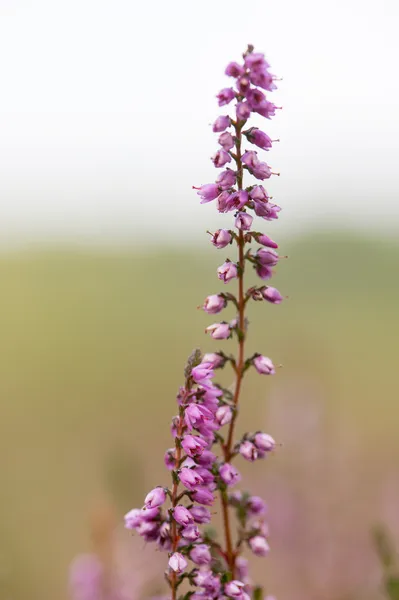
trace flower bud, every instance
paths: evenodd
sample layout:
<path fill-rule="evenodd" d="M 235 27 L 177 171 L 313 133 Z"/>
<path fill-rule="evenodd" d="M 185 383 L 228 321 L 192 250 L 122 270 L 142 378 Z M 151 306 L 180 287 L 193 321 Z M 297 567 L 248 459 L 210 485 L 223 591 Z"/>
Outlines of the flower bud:
<path fill-rule="evenodd" d="M 243 458 L 251 462 L 255 461 L 258 457 L 258 452 L 254 444 L 247 440 L 240 444 L 239 451 L 239 452 Z"/>
<path fill-rule="evenodd" d="M 198 428 L 198 426 L 208 421 L 213 421 L 213 415 L 211 411 L 206 407 L 202 405 L 198 404 L 190 403 L 186 408 L 184 413 L 184 417 L 185 423 L 187 427 L 190 431 L 194 428 Z"/>
<path fill-rule="evenodd" d="M 227 303 L 226 299 L 221 295 L 211 295 L 206 298 L 203 306 L 203 310 L 209 314 L 216 314 L 222 311 L 225 307 Z"/>
<path fill-rule="evenodd" d="M 195 522 L 201 524 L 206 524 L 210 522 L 211 520 L 211 515 L 208 509 L 203 506 L 193 506 L 190 510 Z"/>
<path fill-rule="evenodd" d="M 197 526 L 195 525 L 188 525 L 188 526 L 184 528 L 181 532 L 182 537 L 187 540 L 191 542 L 198 540 L 200 536 L 200 532 Z"/>
<path fill-rule="evenodd" d="M 269 198 L 269 197 L 266 191 L 262 185 L 256 185 L 250 190 L 249 195 L 251 199 L 259 201 L 263 201 L 267 202 Z"/>
<path fill-rule="evenodd" d="M 255 237 L 256 241 L 260 244 L 267 247 L 274 248 L 278 248 L 278 244 L 265 234 L 257 234 Z"/>
<path fill-rule="evenodd" d="M 193 436 L 188 434 L 183 437 L 181 444 L 183 448 L 187 455 L 193 458 L 198 455 L 202 454 L 203 450 L 208 446 L 207 442 L 203 438 L 198 436 Z"/>
<path fill-rule="evenodd" d="M 262 536 L 255 536 L 249 540 L 249 545 L 252 551 L 256 556 L 260 556 L 263 557 L 267 555 L 270 549 L 269 544 L 268 544 L 266 539 Z"/>
<path fill-rule="evenodd" d="M 219 368 L 223 366 L 225 362 L 226 359 L 221 354 L 217 353 L 206 353 L 203 358 L 203 362 L 207 362 L 212 365 L 213 369 Z"/>
<path fill-rule="evenodd" d="M 252 110 L 256 110 L 263 105 L 263 104 L 266 100 L 266 98 L 264 94 L 260 90 L 252 88 L 252 89 L 248 90 L 248 92 L 246 96 L 249 104 Z"/>
<path fill-rule="evenodd" d="M 223 191 L 225 191 L 231 188 L 231 187 L 235 185 L 236 181 L 236 172 L 231 169 L 227 168 L 226 170 L 221 172 L 217 178 L 216 182 L 217 182 L 218 187 Z"/>
<path fill-rule="evenodd" d="M 235 565 L 236 567 L 236 573 L 240 580 L 244 581 L 245 583 L 249 573 L 248 564 L 248 560 L 246 559 L 242 556 L 237 556 Z"/>
<path fill-rule="evenodd" d="M 227 261 L 217 269 L 218 278 L 226 284 L 232 279 L 237 278 L 238 274 L 237 268 L 236 264 L 229 261 Z"/>
<path fill-rule="evenodd" d="M 210 563 L 212 559 L 211 554 L 209 548 L 206 544 L 197 544 L 190 552 L 190 559 L 197 565 L 201 566 L 206 565 Z"/>
<path fill-rule="evenodd" d="M 244 67 L 240 65 L 236 62 L 230 62 L 227 66 L 225 72 L 226 76 L 231 76 L 236 78 L 240 76 L 245 72 Z"/>
<path fill-rule="evenodd" d="M 257 128 L 250 128 L 246 133 L 247 139 L 252 143 L 264 150 L 269 150 L 272 146 L 272 140 L 268 135 Z"/>
<path fill-rule="evenodd" d="M 213 339 L 227 339 L 231 335 L 229 323 L 216 323 L 207 327 L 205 331 L 210 334 Z"/>
<path fill-rule="evenodd" d="M 283 298 L 282 296 L 276 288 L 264 286 L 261 290 L 262 295 L 264 299 L 271 303 L 275 304 L 279 304 L 282 302 Z"/>
<path fill-rule="evenodd" d="M 271 74 L 265 69 L 261 70 L 257 70 L 251 73 L 250 78 L 251 83 L 264 89 L 268 91 L 274 91 L 277 87 L 274 82 L 274 78 L 272 74 Z"/>
<path fill-rule="evenodd" d="M 255 433 L 254 442 L 257 449 L 262 451 L 267 452 L 274 450 L 276 443 L 274 439 L 268 434 L 260 432 L 256 434 Z"/>
<path fill-rule="evenodd" d="M 231 88 L 224 88 L 217 94 L 218 104 L 219 106 L 223 106 L 229 104 L 235 97 L 235 93 L 233 89 Z"/>
<path fill-rule="evenodd" d="M 217 185 L 215 184 L 205 184 L 198 188 L 193 188 L 198 190 L 197 194 L 202 198 L 201 203 L 201 204 L 209 202 L 215 199 L 219 195 L 220 191 Z"/>
<path fill-rule="evenodd" d="M 232 238 L 232 236 L 229 230 L 222 229 L 218 229 L 212 236 L 211 241 L 214 246 L 218 249 L 221 249 L 225 247 L 231 242 Z"/>
<path fill-rule="evenodd" d="M 182 484 L 188 489 L 192 491 L 198 486 L 202 484 L 203 482 L 202 478 L 192 469 L 185 467 L 179 470 L 179 478 Z"/>
<path fill-rule="evenodd" d="M 237 119 L 240 120 L 246 120 L 250 117 L 251 111 L 251 110 L 250 106 L 248 102 L 238 102 L 236 106 L 236 111 Z"/>
<path fill-rule="evenodd" d="M 130 511 L 124 516 L 125 528 L 130 529 L 135 529 L 141 524 L 142 520 L 142 511 L 139 509 L 133 509 Z"/>
<path fill-rule="evenodd" d="M 231 162 L 231 158 L 230 154 L 223 149 L 219 149 L 216 153 L 211 159 L 215 167 L 218 168 L 222 167 L 226 164 L 230 162 Z"/>
<path fill-rule="evenodd" d="M 242 161 L 247 167 L 251 174 L 252 174 L 258 179 L 264 180 L 271 176 L 271 169 L 266 163 L 259 161 L 256 151 L 246 151 L 242 157 Z"/>
<path fill-rule="evenodd" d="M 226 202 L 225 211 L 240 210 L 245 206 L 249 199 L 248 192 L 244 190 L 240 190 L 232 193 L 229 197 Z"/>
<path fill-rule="evenodd" d="M 194 501 L 200 504 L 205 505 L 212 505 L 214 501 L 214 497 L 211 491 L 204 487 L 197 487 L 193 492 L 191 495 Z"/>
<path fill-rule="evenodd" d="M 258 355 L 253 359 L 253 363 L 255 367 L 259 374 L 272 375 L 276 374 L 275 373 L 275 368 L 270 358 L 266 357 L 262 355 Z"/>
<path fill-rule="evenodd" d="M 177 573 L 182 573 L 186 568 L 188 564 L 187 560 L 184 557 L 181 553 L 177 552 L 174 552 L 170 558 L 168 563 L 170 568 Z"/>
<path fill-rule="evenodd" d="M 213 465 L 216 459 L 216 456 L 212 451 L 208 450 L 204 450 L 204 451 L 200 456 L 196 458 L 197 463 L 202 467 L 209 469 L 212 468 Z M 201 477 L 202 476 L 202 472 L 200 472 Z"/>
<path fill-rule="evenodd" d="M 186 526 L 193 523 L 194 519 L 189 510 L 185 507 L 181 505 L 177 505 L 173 510 L 173 517 L 178 524 L 184 526 Z"/>
<path fill-rule="evenodd" d="M 157 507 L 161 505 L 165 502 L 166 498 L 166 493 L 163 487 L 158 486 L 149 492 L 144 500 L 144 504 L 146 508 L 153 508 Z"/>
<path fill-rule="evenodd" d="M 235 226 L 239 229 L 243 231 L 249 231 L 252 225 L 253 220 L 252 216 L 245 212 L 238 212 L 235 221 Z"/>
<path fill-rule="evenodd" d="M 231 422 L 233 414 L 231 408 L 227 405 L 221 405 L 217 410 L 215 415 L 217 423 L 221 426 L 223 426 Z"/>
<path fill-rule="evenodd" d="M 271 278 L 273 274 L 271 267 L 261 264 L 257 264 L 256 267 L 256 272 L 259 277 L 263 280 L 267 280 Z"/>
<path fill-rule="evenodd" d="M 276 265 L 278 263 L 279 257 L 277 253 L 273 249 L 267 248 L 261 248 L 256 252 L 255 257 L 260 264 L 271 267 Z"/>
<path fill-rule="evenodd" d="M 253 70 L 257 70 L 267 68 L 270 66 L 265 59 L 263 53 L 248 52 L 245 57 L 244 63 L 246 68 Z"/>
<path fill-rule="evenodd" d="M 175 467 L 175 460 L 176 462 L 175 455 L 175 448 L 171 448 L 166 451 L 166 452 L 164 456 L 164 463 L 168 470 L 173 470 Z"/>
<path fill-rule="evenodd" d="M 203 361 L 200 364 L 192 368 L 191 373 L 192 377 L 196 383 L 202 383 L 203 381 L 211 379 L 214 375 L 212 368 L 212 366 L 207 363 Z"/>
<path fill-rule="evenodd" d="M 241 480 L 241 475 L 235 467 L 228 463 L 224 463 L 219 470 L 219 474 L 223 482 L 229 486 L 233 486 Z"/>
<path fill-rule="evenodd" d="M 219 116 L 214 123 L 212 129 L 213 127 L 213 132 L 222 132 L 226 130 L 230 125 L 231 121 L 229 116 L 225 115 L 226 116 Z"/>
<path fill-rule="evenodd" d="M 266 510 L 266 506 L 262 498 L 257 496 L 250 496 L 247 501 L 247 504 L 246 504 L 248 512 L 251 516 L 259 515 L 263 514 Z"/>
<path fill-rule="evenodd" d="M 231 150 L 234 146 L 235 144 L 234 139 L 231 133 L 229 132 L 225 132 L 220 135 L 218 139 L 218 143 L 227 151 Z"/>
<path fill-rule="evenodd" d="M 266 100 L 265 100 L 255 109 L 253 110 L 259 114 L 264 117 L 269 119 L 273 116 L 275 116 L 275 112 L 277 107 L 272 103 Z"/>
<path fill-rule="evenodd" d="M 224 592 L 227 597 L 232 598 L 236 600 L 242 600 L 243 589 L 246 585 L 240 581 L 236 580 L 233 580 L 226 583 L 224 588 Z"/>

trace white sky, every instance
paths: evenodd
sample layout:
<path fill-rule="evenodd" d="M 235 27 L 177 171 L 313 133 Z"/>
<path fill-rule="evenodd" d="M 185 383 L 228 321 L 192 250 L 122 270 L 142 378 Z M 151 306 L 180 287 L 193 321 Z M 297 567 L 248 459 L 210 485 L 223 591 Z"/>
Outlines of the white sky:
<path fill-rule="evenodd" d="M 395 232 L 399 222 L 399 34 L 399 0 L 146 0 L 0 0 L 0 236 L 3 242 L 72 237 L 76 239 L 132 239 L 151 230 L 157 239 L 198 239 L 206 228 L 213 229 L 228 217 L 219 217 L 211 205 L 200 206 L 191 185 L 213 181 L 216 172 L 209 159 L 218 146 L 209 125 L 222 110 L 218 108 L 214 95 L 229 82 L 223 71 L 229 60 L 237 60 L 249 41 L 266 54 L 274 73 L 284 77 L 272 99 L 285 109 L 272 121 L 261 120 L 265 130 L 282 141 L 267 155 L 267 162 L 282 173 L 266 186 L 283 209 L 279 222 L 271 224 L 273 234 L 299 231 L 323 223 Z"/>

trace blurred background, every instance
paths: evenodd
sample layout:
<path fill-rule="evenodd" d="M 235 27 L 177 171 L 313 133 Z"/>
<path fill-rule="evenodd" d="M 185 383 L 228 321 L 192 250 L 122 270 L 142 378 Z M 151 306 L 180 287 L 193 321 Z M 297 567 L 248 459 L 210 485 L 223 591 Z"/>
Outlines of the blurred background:
<path fill-rule="evenodd" d="M 69 564 L 77 554 L 96 552 L 108 561 L 111 553 L 130 600 L 161 593 L 164 558 L 123 530 L 122 517 L 130 508 L 141 505 L 147 489 L 167 481 L 162 454 L 171 443 L 169 425 L 186 358 L 195 346 L 213 352 L 220 346 L 202 334 L 210 319 L 196 309 L 205 296 L 221 289 L 215 273 L 227 253 L 210 249 L 206 230 L 230 225 L 231 215 L 217 215 L 213 205 L 200 206 L 191 186 L 214 181 L 214 169 L 209 159 L 217 145 L 209 125 L 219 113 L 214 95 L 228 83 L 222 72 L 229 60 L 238 60 L 249 42 L 265 53 L 275 73 L 283 78 L 272 100 L 285 109 L 261 127 L 280 140 L 266 158 L 282 177 L 271 179 L 268 190 L 283 209 L 279 220 L 262 227 L 290 258 L 280 262 L 274 284 L 290 298 L 280 306 L 252 305 L 249 349 L 261 351 L 283 366 L 271 380 L 250 374 L 245 382 L 241 429 L 262 427 L 284 445 L 269 461 L 244 469 L 247 487 L 268 500 L 272 552 L 267 560 L 253 559 L 254 573 L 278 599 L 342 600 L 382 598 L 380 569 L 370 533 L 376 523 L 384 523 L 399 543 L 398 333 L 399 263 L 398 85 L 397 78 L 399 6 L 396 0 L 268 1 L 171 2 L 0 0 L 0 215 L 0 349 L 0 600 L 66 600 Z"/>

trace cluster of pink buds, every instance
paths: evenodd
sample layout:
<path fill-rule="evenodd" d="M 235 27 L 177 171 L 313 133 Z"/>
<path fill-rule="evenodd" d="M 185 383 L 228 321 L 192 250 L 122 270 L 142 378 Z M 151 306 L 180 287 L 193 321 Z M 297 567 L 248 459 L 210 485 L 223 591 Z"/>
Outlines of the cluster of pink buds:
<path fill-rule="evenodd" d="M 274 141 L 264 132 L 247 124 L 252 112 L 269 119 L 276 113 L 277 107 L 267 99 L 265 93 L 275 90 L 275 80 L 263 55 L 248 47 L 241 64 L 232 61 L 224 73 L 233 80 L 233 86 L 222 89 L 217 96 L 219 106 L 232 106 L 230 113 L 219 116 L 213 124 L 220 147 L 212 158 L 215 168 L 224 168 L 213 182 L 196 188 L 203 204 L 214 200 L 220 213 L 233 212 L 234 224 L 231 229 L 220 229 L 211 235 L 211 243 L 220 250 L 235 244 L 237 256 L 226 260 L 217 270 L 217 277 L 225 284 L 237 279 L 237 294 L 222 292 L 207 296 L 201 308 L 210 315 L 219 314 L 229 303 L 235 307 L 238 316 L 229 322 L 223 321 L 209 325 L 206 330 L 216 341 L 234 337 L 238 345 L 237 356 L 226 355 L 223 351 L 202 355 L 198 349 L 190 356 L 185 371 L 185 381 L 177 396 L 178 413 L 172 420 L 171 430 L 175 445 L 165 453 L 165 465 L 171 473 L 171 486 L 157 486 L 146 495 L 143 508 L 131 510 L 125 517 L 126 527 L 135 531 L 147 542 L 155 542 L 159 549 L 168 552 L 168 566 L 166 574 L 171 600 L 177 600 L 180 586 L 185 585 L 185 591 L 179 592 L 180 599 L 205 600 L 228 598 L 239 600 L 259 599 L 263 591 L 253 586 L 249 578 L 247 560 L 241 555 L 245 547 L 256 556 L 265 556 L 269 553 L 268 527 L 264 520 L 266 508 L 263 500 L 246 492 L 230 491 L 242 479 L 235 462 L 241 458 L 251 462 L 266 457 L 277 447 L 274 438 L 263 432 L 248 433 L 236 440 L 234 435 L 244 374 L 251 368 L 264 375 L 274 375 L 275 367 L 271 359 L 259 353 L 245 358 L 247 331 L 246 308 L 250 300 L 279 304 L 284 299 L 277 289 L 263 284 L 244 290 L 244 276 L 247 265 L 252 265 L 260 279 L 269 281 L 279 260 L 276 243 L 265 234 L 252 229 L 255 215 L 269 221 L 277 219 L 280 208 L 272 203 L 264 186 L 255 183 L 244 186 L 244 172 L 260 180 L 268 179 L 274 174 L 270 166 L 260 158 L 253 146 L 268 152 Z M 223 538 L 220 542 L 207 526 L 213 517 L 210 508 L 217 500 L 223 520 Z M 215 371 L 229 365 L 233 368 L 234 385 L 228 389 L 214 382 Z M 231 512 L 236 512 L 237 526 L 234 534 L 231 527 Z M 252 242 L 261 246 L 254 250 L 245 247 Z"/>

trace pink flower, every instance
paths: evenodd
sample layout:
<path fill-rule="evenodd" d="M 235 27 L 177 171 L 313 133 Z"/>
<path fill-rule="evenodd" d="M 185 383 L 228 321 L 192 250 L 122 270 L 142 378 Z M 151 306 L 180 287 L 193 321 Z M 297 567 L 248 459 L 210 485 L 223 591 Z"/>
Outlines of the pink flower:
<path fill-rule="evenodd" d="M 267 68 L 270 66 L 265 59 L 263 53 L 257 53 L 251 52 L 246 55 L 244 62 L 245 66 L 246 67 L 252 70 Z"/>
<path fill-rule="evenodd" d="M 244 73 L 244 67 L 240 65 L 236 62 L 232 62 L 227 65 L 225 72 L 226 75 L 231 76 L 236 78 L 240 76 Z"/>
<path fill-rule="evenodd" d="M 194 518 L 195 522 L 199 523 L 200 524 L 205 524 L 209 523 L 211 519 L 211 515 L 208 509 L 203 506 L 193 506 L 190 511 Z"/>
<path fill-rule="evenodd" d="M 254 441 L 255 445 L 258 449 L 262 451 L 267 452 L 271 451 L 275 449 L 276 443 L 274 439 L 269 434 L 263 433 L 256 433 L 255 436 Z"/>
<path fill-rule="evenodd" d="M 249 231 L 251 228 L 253 220 L 252 216 L 245 212 L 238 212 L 236 216 L 235 222 L 235 226 L 239 229 L 245 231 Z"/>
<path fill-rule="evenodd" d="M 181 443 L 183 448 L 187 455 L 193 458 L 198 455 L 202 454 L 203 450 L 209 445 L 203 438 L 198 436 L 193 436 L 187 433 L 183 438 Z"/>
<path fill-rule="evenodd" d="M 269 119 L 276 114 L 275 113 L 275 112 L 277 108 L 274 104 L 266 100 L 265 100 L 255 109 L 253 110 L 259 114 L 264 117 Z"/>
<path fill-rule="evenodd" d="M 241 102 L 236 105 L 236 111 L 237 119 L 240 120 L 246 120 L 250 117 L 251 111 L 251 110 L 250 106 L 248 102 Z"/>
<path fill-rule="evenodd" d="M 256 265 L 256 272 L 259 277 L 263 280 L 267 280 L 271 278 L 273 274 L 273 272 L 270 266 L 264 265 L 260 263 Z"/>
<path fill-rule="evenodd" d="M 257 234 L 255 237 L 256 241 L 260 244 L 267 247 L 274 248 L 278 248 L 278 244 L 265 234 Z"/>
<path fill-rule="evenodd" d="M 181 553 L 177 552 L 174 552 L 170 558 L 168 563 L 170 568 L 177 573 L 182 573 L 186 568 L 188 564 L 187 560 L 184 557 Z"/>
<path fill-rule="evenodd" d="M 212 558 L 209 547 L 205 544 L 199 544 L 194 546 L 190 553 L 190 557 L 192 561 L 196 564 L 201 566 L 206 565 L 210 563 Z"/>
<path fill-rule="evenodd" d="M 226 299 L 221 295 L 209 295 L 205 300 L 203 307 L 204 311 L 210 314 L 216 314 L 222 311 L 225 307 L 227 303 Z"/>
<path fill-rule="evenodd" d="M 166 498 L 166 493 L 163 487 L 158 486 L 149 492 L 146 497 L 144 503 L 146 508 L 153 508 L 157 507 L 161 505 L 165 502 Z"/>
<path fill-rule="evenodd" d="M 226 284 L 227 283 L 238 276 L 238 272 L 236 264 L 229 261 L 227 261 L 217 269 L 218 278 Z"/>
<path fill-rule="evenodd" d="M 201 197 L 201 204 L 209 202 L 215 199 L 219 195 L 220 191 L 217 185 L 215 184 L 205 184 L 200 187 L 201 188 L 193 188 L 198 190 L 197 194 Z"/>
<path fill-rule="evenodd" d="M 214 132 L 222 132 L 224 131 L 230 126 L 231 122 L 230 117 L 226 115 L 222 116 L 219 116 L 214 123 L 212 127 Z"/>
<path fill-rule="evenodd" d="M 219 168 L 224 166 L 227 163 L 231 162 L 231 157 L 228 152 L 227 152 L 223 149 L 219 149 L 216 153 L 211 159 L 215 167 Z"/>
<path fill-rule="evenodd" d="M 211 367 L 215 369 L 223 365 L 225 361 L 225 359 L 221 354 L 215 353 L 208 353 L 203 356 L 203 362 L 207 362 L 213 366 Z"/>
<path fill-rule="evenodd" d="M 246 133 L 247 139 L 252 143 L 264 150 L 269 150 L 272 146 L 272 140 L 268 135 L 257 128 L 250 128 Z"/>
<path fill-rule="evenodd" d="M 264 286 L 261 290 L 262 295 L 264 299 L 273 304 L 279 304 L 282 302 L 283 298 L 279 291 L 276 288 L 272 287 L 268 287 Z"/>
<path fill-rule="evenodd" d="M 229 132 L 225 132 L 220 135 L 218 139 L 218 143 L 227 151 L 228 151 L 233 148 L 235 144 L 233 136 Z"/>
<path fill-rule="evenodd" d="M 277 253 L 273 249 L 265 248 L 261 248 L 256 252 L 255 256 L 258 262 L 263 265 L 270 266 L 274 266 L 278 263 L 279 257 Z"/>
<path fill-rule="evenodd" d="M 228 168 L 226 170 L 221 172 L 217 178 L 216 182 L 220 190 L 224 191 L 229 189 L 236 184 L 236 173 L 232 170 Z"/>
<path fill-rule="evenodd" d="M 213 339 L 226 339 L 231 336 L 229 335 L 231 334 L 229 324 L 227 323 L 216 323 L 207 327 L 205 331 L 210 334 Z"/>
<path fill-rule="evenodd" d="M 269 358 L 262 355 L 258 355 L 253 359 L 253 363 L 256 369 L 260 374 L 273 375 L 275 374 L 275 368 L 272 362 Z"/>
<path fill-rule="evenodd" d="M 185 410 L 184 417 L 185 423 L 187 427 L 190 431 L 194 428 L 196 428 L 207 421 L 213 421 L 213 415 L 211 411 L 206 407 L 202 405 L 193 403 L 188 405 Z"/>
<path fill-rule="evenodd" d="M 232 238 L 230 231 L 223 229 L 218 229 L 213 235 L 211 239 L 212 244 L 216 247 L 216 248 L 221 249 L 225 247 L 231 242 Z"/>
<path fill-rule="evenodd" d="M 195 470 L 187 467 L 183 467 L 179 472 L 179 478 L 182 484 L 188 489 L 192 491 L 199 485 L 203 484 L 203 478 L 196 473 Z"/>
<path fill-rule="evenodd" d="M 240 444 L 239 451 L 242 457 L 251 462 L 255 461 L 258 457 L 258 452 L 254 444 L 247 440 Z"/>
<path fill-rule="evenodd" d="M 268 544 L 266 539 L 262 536 L 255 536 L 249 540 L 249 545 L 252 551 L 255 555 L 263 557 L 265 556 L 269 553 L 270 549 L 269 544 Z"/>
<path fill-rule="evenodd" d="M 191 370 L 191 375 L 196 383 L 203 383 L 204 381 L 212 379 L 214 373 L 211 365 L 206 363 L 202 361 L 202 362 Z"/>
<path fill-rule="evenodd" d="M 266 163 L 259 161 L 256 151 L 246 151 L 242 157 L 242 161 L 247 167 L 251 174 L 252 174 L 258 179 L 264 180 L 271 176 L 271 169 Z"/>
<path fill-rule="evenodd" d="M 228 486 L 232 486 L 239 482 L 241 478 L 240 474 L 235 467 L 228 463 L 224 463 L 219 470 L 219 474 L 223 482 L 227 484 Z"/>
<path fill-rule="evenodd" d="M 183 526 L 186 526 L 193 523 L 194 519 L 189 510 L 185 507 L 181 505 L 177 505 L 173 510 L 173 517 L 177 523 Z"/>
<path fill-rule="evenodd" d="M 204 505 L 212 505 L 214 501 L 214 497 L 211 491 L 208 489 L 204 487 L 198 487 L 193 491 L 192 496 L 193 500 L 198 503 Z"/>
<path fill-rule="evenodd" d="M 231 422 L 233 414 L 231 408 L 227 405 L 223 405 L 218 408 L 215 415 L 216 419 L 216 420 L 220 426 L 223 426 Z"/>
<path fill-rule="evenodd" d="M 200 532 L 197 526 L 193 524 L 189 525 L 183 529 L 181 533 L 182 537 L 191 542 L 198 540 L 200 536 Z"/>
<path fill-rule="evenodd" d="M 220 106 L 226 105 L 230 103 L 235 97 L 235 93 L 233 89 L 231 88 L 224 88 L 217 94 L 218 104 Z"/>
<path fill-rule="evenodd" d="M 240 210 L 247 204 L 249 197 L 248 192 L 244 190 L 239 190 L 239 191 L 232 193 L 227 200 L 225 206 L 225 211 Z"/>

